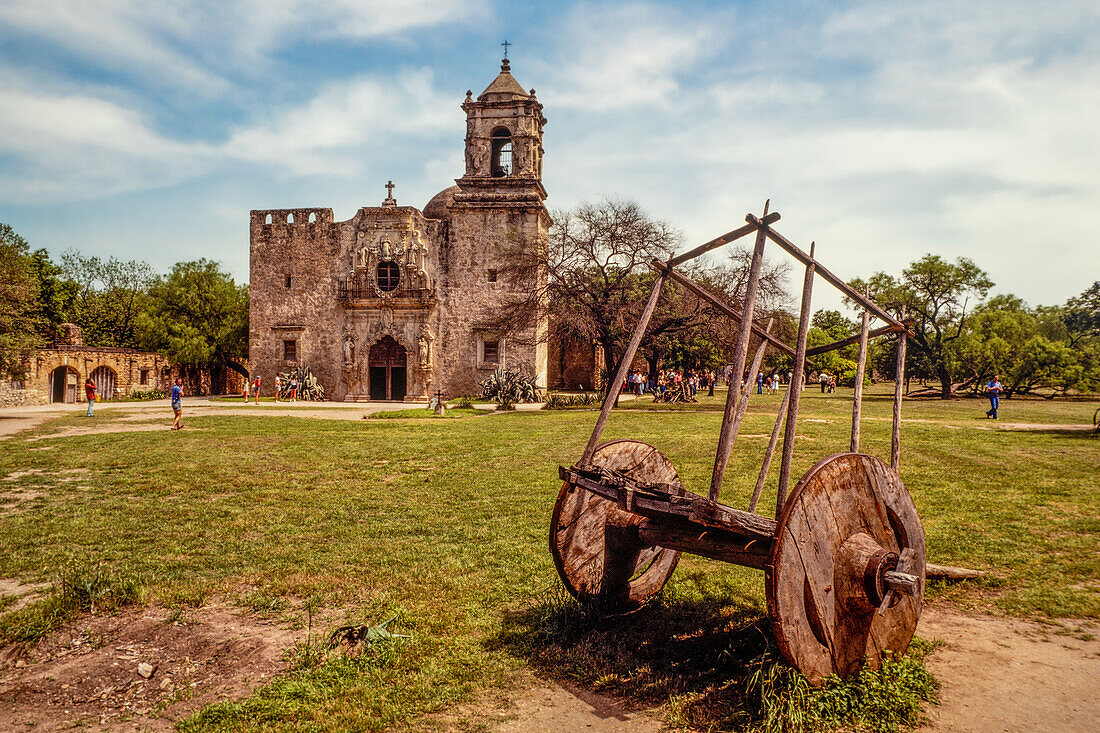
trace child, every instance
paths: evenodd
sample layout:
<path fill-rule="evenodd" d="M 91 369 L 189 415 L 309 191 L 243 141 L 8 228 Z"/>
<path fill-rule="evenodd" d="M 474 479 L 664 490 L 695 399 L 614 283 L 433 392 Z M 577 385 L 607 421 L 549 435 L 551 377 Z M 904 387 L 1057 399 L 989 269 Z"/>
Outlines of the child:
<path fill-rule="evenodd" d="M 280 391 L 282 386 L 282 380 L 281 375 L 277 373 L 274 381 L 275 383 L 275 403 L 279 402 Z"/>

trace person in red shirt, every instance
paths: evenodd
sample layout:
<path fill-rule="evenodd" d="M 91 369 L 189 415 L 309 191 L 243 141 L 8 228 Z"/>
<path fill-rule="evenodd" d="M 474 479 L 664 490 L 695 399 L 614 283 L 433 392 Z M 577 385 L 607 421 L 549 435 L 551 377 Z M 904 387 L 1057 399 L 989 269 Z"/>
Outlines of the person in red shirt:
<path fill-rule="evenodd" d="M 87 403 L 87 410 L 86 417 L 93 417 L 96 391 L 96 385 L 89 377 L 86 381 L 84 386 L 86 394 Z"/>

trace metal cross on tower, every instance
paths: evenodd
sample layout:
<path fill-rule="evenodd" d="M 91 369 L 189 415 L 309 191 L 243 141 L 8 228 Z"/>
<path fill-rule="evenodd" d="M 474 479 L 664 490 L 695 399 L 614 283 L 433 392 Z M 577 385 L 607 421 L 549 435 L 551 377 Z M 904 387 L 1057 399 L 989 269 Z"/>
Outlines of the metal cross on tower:
<path fill-rule="evenodd" d="M 504 59 L 508 59 L 508 47 L 513 44 L 511 44 L 507 39 L 501 44 L 504 48 Z"/>

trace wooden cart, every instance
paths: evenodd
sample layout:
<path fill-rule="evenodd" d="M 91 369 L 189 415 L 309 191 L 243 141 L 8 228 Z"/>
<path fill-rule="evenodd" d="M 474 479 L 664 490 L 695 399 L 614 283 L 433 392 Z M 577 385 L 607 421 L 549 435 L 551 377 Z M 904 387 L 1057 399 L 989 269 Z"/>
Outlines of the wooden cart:
<path fill-rule="evenodd" d="M 906 651 L 920 615 L 925 584 L 925 539 L 915 506 L 899 475 L 902 378 L 895 385 L 890 464 L 859 451 L 861 398 L 869 338 L 898 334 L 897 375 L 903 375 L 909 323 L 894 318 L 815 261 L 813 243 L 807 254 L 771 227 L 780 217 L 765 205 L 763 217 L 747 216 L 745 225 L 666 262 L 652 261 L 658 277 L 620 363 L 584 454 L 572 467 L 559 469 L 563 484 L 551 517 L 550 549 L 561 578 L 571 594 L 610 613 L 631 613 L 663 589 L 682 551 L 764 570 L 768 611 L 782 655 L 815 684 L 833 673 L 843 677 L 857 671 L 865 660 L 876 667 L 885 655 Z M 669 459 L 653 446 L 636 439 L 600 443 L 599 439 L 667 280 L 677 282 L 739 323 L 729 390 L 708 495 L 695 494 L 684 487 Z M 788 493 L 801 390 L 807 363 L 816 355 L 859 342 L 849 451 L 822 458 Z M 750 399 L 752 379 L 739 389 L 753 335 L 759 340 L 748 374 L 757 374 L 766 349 L 775 348 L 793 358 L 793 375 L 780 407 L 747 512 L 717 502 L 724 472 Z M 769 240 L 806 266 L 797 338 L 793 349 L 754 322 L 753 316 L 765 246 Z M 755 244 L 741 312 L 675 270 L 678 266 L 711 250 L 755 232 Z M 860 335 L 808 350 L 811 293 L 818 276 L 864 308 Z M 774 518 L 755 513 L 781 433 L 783 438 Z M 886 324 L 871 331 L 872 315 Z"/>

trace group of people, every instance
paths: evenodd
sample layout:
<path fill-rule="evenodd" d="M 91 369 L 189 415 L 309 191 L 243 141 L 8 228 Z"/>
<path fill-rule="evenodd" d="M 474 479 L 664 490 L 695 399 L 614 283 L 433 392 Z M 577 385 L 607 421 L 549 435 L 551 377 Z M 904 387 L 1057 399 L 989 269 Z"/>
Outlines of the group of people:
<path fill-rule="evenodd" d="M 274 396 L 275 402 L 279 402 L 284 387 L 286 387 L 289 402 L 297 402 L 299 385 L 297 377 L 293 375 L 284 382 L 282 375 L 276 374 Z M 257 375 L 252 379 L 243 381 L 242 396 L 245 403 L 249 402 L 250 394 L 254 396 L 254 403 L 258 404 L 260 398 L 262 381 L 261 376 Z"/>
<path fill-rule="evenodd" d="M 644 393 L 651 393 L 657 395 L 663 394 L 667 390 L 686 383 L 692 396 L 695 396 L 700 388 L 708 388 L 717 378 L 716 372 L 704 370 L 697 371 L 689 370 L 669 369 L 658 371 L 655 379 L 647 373 L 640 370 L 633 370 L 627 376 L 622 387 L 622 392 L 629 392 L 641 397 Z"/>

